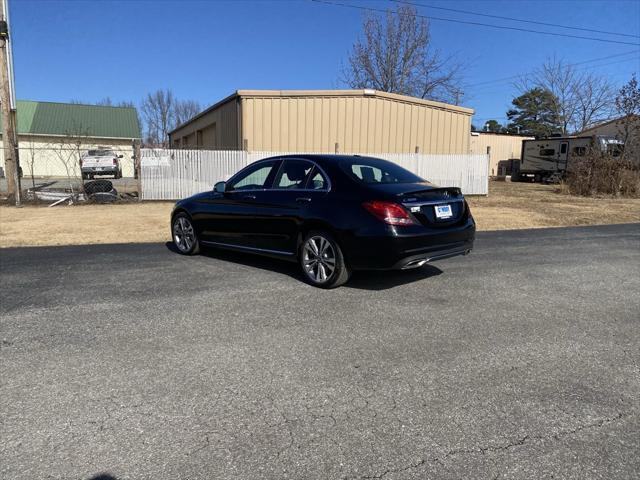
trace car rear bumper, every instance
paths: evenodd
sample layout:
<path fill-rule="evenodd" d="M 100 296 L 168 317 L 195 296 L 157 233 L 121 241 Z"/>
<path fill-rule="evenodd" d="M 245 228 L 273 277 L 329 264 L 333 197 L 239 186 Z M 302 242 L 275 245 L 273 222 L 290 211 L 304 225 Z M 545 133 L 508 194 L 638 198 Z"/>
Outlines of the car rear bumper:
<path fill-rule="evenodd" d="M 117 173 L 120 169 L 116 166 L 106 166 L 104 167 L 84 167 L 80 169 L 83 174 L 87 173 L 94 174 L 110 174 Z"/>
<path fill-rule="evenodd" d="M 469 254 L 473 248 L 473 241 L 469 242 L 466 242 L 463 246 L 445 250 L 439 250 L 423 254 L 421 254 L 403 258 L 394 264 L 393 269 L 411 269 L 420 267 L 427 263 L 456 256 Z"/>
<path fill-rule="evenodd" d="M 465 224 L 453 228 L 426 230 L 421 233 L 406 235 L 368 236 L 354 237 L 345 243 L 345 255 L 351 267 L 358 270 L 376 270 L 416 268 L 426 263 L 459 255 L 466 255 L 472 251 L 475 235 L 475 222 L 470 218 Z"/>

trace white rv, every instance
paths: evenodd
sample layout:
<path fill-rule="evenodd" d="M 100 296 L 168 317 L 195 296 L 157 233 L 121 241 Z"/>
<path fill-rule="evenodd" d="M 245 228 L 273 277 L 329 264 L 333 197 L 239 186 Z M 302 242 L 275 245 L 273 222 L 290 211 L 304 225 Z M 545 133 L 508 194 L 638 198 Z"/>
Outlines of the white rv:
<path fill-rule="evenodd" d="M 572 159 L 584 156 L 591 150 L 597 150 L 610 153 L 614 156 L 621 155 L 624 143 L 612 137 L 604 136 L 588 136 L 582 137 L 568 136 L 566 137 L 555 137 L 523 141 L 521 158 L 518 166 L 512 174 L 512 181 L 525 181 L 546 182 L 558 180 L 563 177 Z"/>

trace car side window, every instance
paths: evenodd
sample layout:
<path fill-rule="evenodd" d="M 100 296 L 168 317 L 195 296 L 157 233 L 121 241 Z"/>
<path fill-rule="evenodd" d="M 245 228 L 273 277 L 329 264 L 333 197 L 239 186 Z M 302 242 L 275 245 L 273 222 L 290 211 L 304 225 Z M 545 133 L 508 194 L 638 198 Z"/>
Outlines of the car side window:
<path fill-rule="evenodd" d="M 228 190 L 255 190 L 267 188 L 267 182 L 271 172 L 276 162 L 264 162 L 252 167 L 248 167 L 244 172 L 240 172 L 237 177 L 233 179 L 227 187 Z"/>
<path fill-rule="evenodd" d="M 308 180 L 306 188 L 310 190 L 328 190 L 328 181 L 316 166 L 311 173 Z"/>
<path fill-rule="evenodd" d="M 310 174 L 314 167 L 312 163 L 304 160 L 292 159 L 286 159 L 282 165 L 277 175 L 273 184 L 273 189 L 304 189 Z"/>
<path fill-rule="evenodd" d="M 353 164 L 351 167 L 351 173 L 361 181 L 368 184 L 383 183 L 396 183 L 399 181 L 392 173 L 371 165 L 365 165 Z"/>

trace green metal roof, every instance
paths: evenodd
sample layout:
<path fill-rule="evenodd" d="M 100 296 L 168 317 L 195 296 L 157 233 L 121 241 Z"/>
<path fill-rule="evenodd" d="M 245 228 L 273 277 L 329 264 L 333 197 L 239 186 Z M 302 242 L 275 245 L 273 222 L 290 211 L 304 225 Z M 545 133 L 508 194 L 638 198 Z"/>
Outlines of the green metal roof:
<path fill-rule="evenodd" d="M 19 134 L 50 135 L 79 135 L 93 137 L 136 139 L 142 138 L 136 110 L 132 107 L 121 107 L 45 102 L 17 100 L 17 128 Z"/>

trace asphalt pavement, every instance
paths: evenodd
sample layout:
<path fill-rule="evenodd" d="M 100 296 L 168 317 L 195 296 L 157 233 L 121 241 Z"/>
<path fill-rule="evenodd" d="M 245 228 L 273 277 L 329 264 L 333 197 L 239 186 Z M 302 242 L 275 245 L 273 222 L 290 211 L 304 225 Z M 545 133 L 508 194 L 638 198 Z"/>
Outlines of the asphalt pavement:
<path fill-rule="evenodd" d="M 214 252 L 195 257 L 182 257 L 163 244 L 0 249 L 0 478 L 5 479 L 188 479 L 412 479 L 631 479 L 640 477 L 640 225 L 609 226 L 480 233 L 472 255 L 444 260 L 417 271 L 358 273 L 346 286 L 326 292 L 303 283 L 294 265 L 248 255 Z"/>

